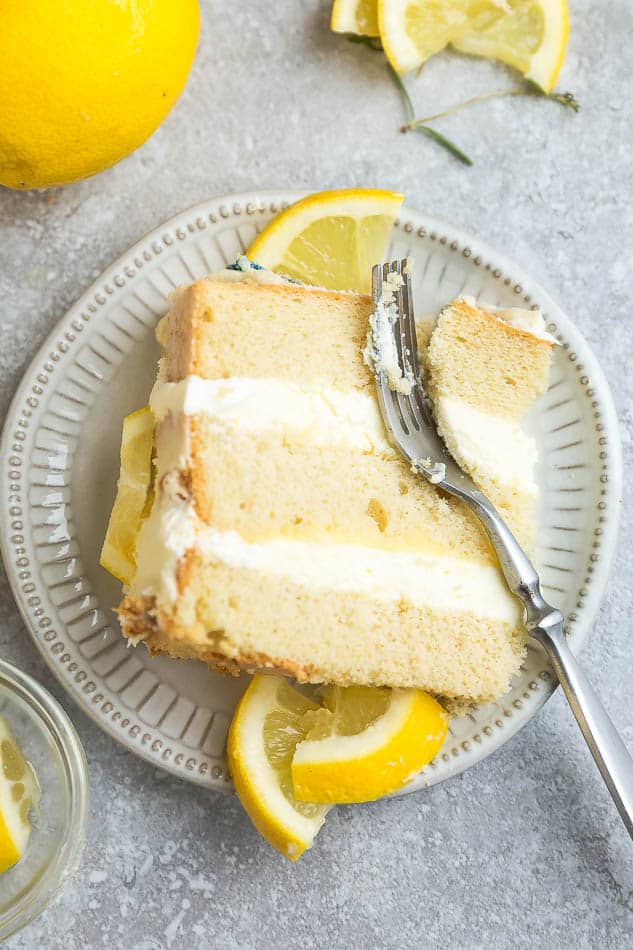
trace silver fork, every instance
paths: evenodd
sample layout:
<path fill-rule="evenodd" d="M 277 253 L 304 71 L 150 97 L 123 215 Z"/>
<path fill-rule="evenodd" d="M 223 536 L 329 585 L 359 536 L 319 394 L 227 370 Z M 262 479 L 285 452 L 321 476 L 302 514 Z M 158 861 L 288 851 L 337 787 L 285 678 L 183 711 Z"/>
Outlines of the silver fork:
<path fill-rule="evenodd" d="M 585 739 L 629 833 L 633 838 L 633 760 L 600 701 L 567 644 L 562 613 L 546 602 L 541 593 L 537 571 L 493 505 L 456 463 L 438 433 L 424 389 L 419 365 L 411 282 L 404 260 L 373 266 L 372 273 L 374 312 L 383 298 L 383 285 L 392 273 L 400 275 L 401 281 L 395 296 L 396 313 L 393 328 L 399 367 L 402 375 L 410 384 L 410 393 L 397 392 L 391 389 L 384 371 L 375 371 L 377 395 L 384 423 L 391 439 L 416 471 L 439 488 L 465 502 L 478 517 L 490 538 L 509 588 L 521 601 L 525 610 L 524 619 L 528 634 L 543 646 L 560 682 Z"/>

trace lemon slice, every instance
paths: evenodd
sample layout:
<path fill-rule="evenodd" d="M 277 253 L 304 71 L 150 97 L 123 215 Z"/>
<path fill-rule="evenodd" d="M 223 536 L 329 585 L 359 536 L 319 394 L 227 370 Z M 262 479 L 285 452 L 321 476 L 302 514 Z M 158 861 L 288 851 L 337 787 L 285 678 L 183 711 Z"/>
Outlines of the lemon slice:
<path fill-rule="evenodd" d="M 5 720 L 0 717 L 0 871 L 2 874 L 18 862 L 26 850 L 31 830 L 29 815 L 32 806 L 36 806 L 39 799 L 39 788 L 33 769 L 23 756 L 13 737 Z"/>
<path fill-rule="evenodd" d="M 350 803 L 371 801 L 402 788 L 435 756 L 445 739 L 449 718 L 438 702 L 428 694 L 418 690 L 328 687 L 325 691 L 323 708 L 305 718 L 314 722 L 306 739 L 298 743 L 292 762 L 292 780 L 295 797 L 301 801 L 328 803 Z"/>
<path fill-rule="evenodd" d="M 331 31 L 338 33 L 349 33 L 374 37 L 379 36 L 379 32 L 377 8 L 377 0 L 334 0 L 331 17 Z"/>
<path fill-rule="evenodd" d="M 124 420 L 120 458 L 120 471 L 115 502 L 111 514 L 100 557 L 100 565 L 124 584 L 130 583 L 135 571 L 135 544 L 141 522 L 151 502 L 152 458 L 154 419 L 149 406 L 128 415 Z"/>
<path fill-rule="evenodd" d="M 550 91 L 556 80 L 565 55 L 569 29 L 567 0 L 378 0 L 378 17 L 383 47 L 393 67 L 401 74 L 421 66 L 431 56 L 451 43 L 456 48 L 467 53 L 499 60 L 515 68 L 546 92 Z"/>
<path fill-rule="evenodd" d="M 310 846 L 324 821 L 328 808 L 322 805 L 297 802 L 292 794 L 291 763 L 297 742 L 305 738 L 307 730 L 304 720 L 306 713 L 316 711 L 319 707 L 290 686 L 280 677 L 256 674 L 239 702 L 230 727 L 227 745 L 229 767 L 238 797 L 258 831 L 281 854 L 294 862 Z"/>
<path fill-rule="evenodd" d="M 382 259 L 397 214 L 403 200 L 402 195 L 388 191 L 369 189 L 351 189 L 316 193 L 292 205 L 275 218 L 259 235 L 249 249 L 248 257 L 266 268 L 313 285 L 338 290 L 351 290 L 368 294 L 371 289 L 371 266 Z"/>

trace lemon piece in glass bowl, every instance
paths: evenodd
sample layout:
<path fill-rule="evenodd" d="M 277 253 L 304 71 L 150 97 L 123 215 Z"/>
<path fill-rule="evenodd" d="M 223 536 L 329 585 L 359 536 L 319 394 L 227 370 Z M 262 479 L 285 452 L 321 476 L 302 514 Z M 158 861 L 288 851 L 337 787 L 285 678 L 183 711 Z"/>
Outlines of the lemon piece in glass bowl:
<path fill-rule="evenodd" d="M 25 759 L 12 734 L 6 721 L 0 716 L 0 875 L 18 862 L 24 853 L 28 844 L 31 832 L 29 816 L 32 808 L 37 806 L 40 797 L 39 788 L 33 768 Z"/>

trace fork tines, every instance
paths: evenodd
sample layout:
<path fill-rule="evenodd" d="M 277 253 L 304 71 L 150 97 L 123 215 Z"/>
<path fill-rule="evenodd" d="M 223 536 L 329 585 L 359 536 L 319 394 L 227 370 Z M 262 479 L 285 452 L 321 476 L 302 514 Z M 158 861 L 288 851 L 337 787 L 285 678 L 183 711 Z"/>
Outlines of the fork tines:
<path fill-rule="evenodd" d="M 372 270 L 374 305 L 382 301 L 386 309 L 395 309 L 392 322 L 393 334 L 399 367 L 403 378 L 412 384 L 418 374 L 417 344 L 413 314 L 411 279 L 408 273 L 407 260 L 405 259 L 374 266 Z"/>
<path fill-rule="evenodd" d="M 420 430 L 434 424 L 426 402 L 419 364 L 411 279 L 407 258 L 373 266 L 372 270 L 374 306 L 381 300 L 395 308 L 392 329 L 400 373 L 410 386 L 409 392 L 388 390 L 386 380 L 382 379 L 383 400 L 389 397 L 404 429 L 408 433 L 413 429 Z"/>

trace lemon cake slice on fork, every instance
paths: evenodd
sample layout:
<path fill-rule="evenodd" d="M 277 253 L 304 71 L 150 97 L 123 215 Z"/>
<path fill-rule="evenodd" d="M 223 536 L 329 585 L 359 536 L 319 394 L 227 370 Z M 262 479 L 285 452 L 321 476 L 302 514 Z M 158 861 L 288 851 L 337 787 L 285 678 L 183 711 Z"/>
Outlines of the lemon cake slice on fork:
<path fill-rule="evenodd" d="M 154 501 L 137 538 L 135 574 L 118 609 L 124 633 L 133 641 L 144 641 L 151 652 L 202 660 L 223 671 L 266 669 L 289 674 L 299 681 L 420 688 L 467 702 L 480 702 L 502 694 L 522 661 L 524 638 L 519 607 L 506 588 L 486 538 L 470 512 L 413 473 L 386 438 L 375 397 L 373 377 L 362 357 L 371 313 L 370 297 L 294 285 L 262 271 L 225 272 L 176 291 L 160 335 L 165 351 L 151 399 L 154 420 Z M 442 313 L 425 356 L 444 437 L 463 465 L 473 454 L 473 475 L 486 490 L 495 487 L 522 541 L 531 543 L 536 486 L 533 481 L 534 445 L 519 427 L 520 419 L 546 385 L 551 341 L 505 317 L 458 302 Z M 503 480 L 503 466 L 513 449 L 524 457 L 525 478 Z M 484 442 L 504 438 L 501 457 Z"/>

